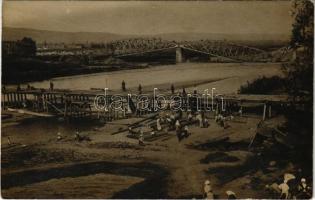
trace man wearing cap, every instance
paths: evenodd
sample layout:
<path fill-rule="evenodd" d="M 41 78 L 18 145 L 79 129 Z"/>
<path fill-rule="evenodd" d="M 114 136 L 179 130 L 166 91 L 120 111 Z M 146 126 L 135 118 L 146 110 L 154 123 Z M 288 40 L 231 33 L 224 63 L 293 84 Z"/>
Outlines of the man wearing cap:
<path fill-rule="evenodd" d="M 206 180 L 204 186 L 204 195 L 205 199 L 214 199 L 214 196 L 212 191 L 211 182 L 208 180 Z"/>

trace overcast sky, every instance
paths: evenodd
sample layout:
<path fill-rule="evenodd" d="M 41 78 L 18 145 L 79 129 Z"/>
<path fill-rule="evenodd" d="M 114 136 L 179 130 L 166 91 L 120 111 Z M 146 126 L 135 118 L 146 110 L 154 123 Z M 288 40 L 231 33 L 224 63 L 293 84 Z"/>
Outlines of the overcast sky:
<path fill-rule="evenodd" d="M 4 1 L 3 6 L 3 26 L 18 27 L 71 32 L 107 32 L 123 34 L 146 34 L 184 32 L 209 33 L 249 33 L 272 34 L 290 34 L 292 21 L 290 14 L 291 5 L 290 1 L 220 1 L 180 1 L 165 2 L 132 1 L 117 2 L 109 1 Z"/>

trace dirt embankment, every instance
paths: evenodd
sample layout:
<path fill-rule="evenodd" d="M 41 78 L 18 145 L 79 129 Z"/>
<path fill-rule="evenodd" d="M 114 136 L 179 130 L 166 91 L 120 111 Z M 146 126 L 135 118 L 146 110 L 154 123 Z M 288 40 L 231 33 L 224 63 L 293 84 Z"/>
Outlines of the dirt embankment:
<path fill-rule="evenodd" d="M 226 198 L 225 191 L 232 190 L 241 198 L 270 198 L 269 194 L 265 190 L 265 185 L 281 181 L 284 172 L 296 172 L 297 166 L 288 161 L 284 161 L 279 158 L 262 155 L 260 151 L 256 149 L 260 143 L 254 143 L 249 147 L 256 131 L 260 118 L 242 116 L 228 122 L 230 127 L 225 129 L 216 124 L 209 115 L 210 126 L 206 128 L 201 128 L 194 124 L 189 125 L 190 136 L 179 142 L 176 137 L 175 131 L 169 131 L 169 136 L 145 142 L 145 146 L 139 146 L 138 140 L 127 137 L 128 133 L 123 131 L 114 135 L 110 133 L 125 129 L 130 122 L 141 121 L 142 119 L 126 119 L 94 128 L 90 126 L 82 129 L 81 133 L 89 137 L 91 141 L 77 142 L 74 137 L 75 129 L 60 129 L 60 122 L 54 122 L 55 129 L 51 129 L 45 125 L 40 126 L 41 139 L 33 129 L 39 130 L 40 121 L 24 123 L 24 133 L 15 125 L 3 128 L 2 141 L 2 195 L 6 198 L 202 198 L 204 182 L 207 178 L 211 181 L 216 198 Z M 14 145 L 8 146 L 5 141 L 7 136 L 11 136 L 12 142 L 20 141 Z M 61 131 L 64 139 L 57 141 L 57 131 Z"/>

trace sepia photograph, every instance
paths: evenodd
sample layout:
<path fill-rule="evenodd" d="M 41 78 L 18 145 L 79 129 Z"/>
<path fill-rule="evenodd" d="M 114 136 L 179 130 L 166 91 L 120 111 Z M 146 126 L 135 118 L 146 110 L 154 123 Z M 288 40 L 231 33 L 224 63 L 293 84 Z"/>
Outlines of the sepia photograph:
<path fill-rule="evenodd" d="M 311 199 L 313 195 L 313 159 L 314 9 L 314 0 L 223 0 L 187 1 L 107 0 L 2 0 L 1 57 L 1 197 L 5 199 Z"/>

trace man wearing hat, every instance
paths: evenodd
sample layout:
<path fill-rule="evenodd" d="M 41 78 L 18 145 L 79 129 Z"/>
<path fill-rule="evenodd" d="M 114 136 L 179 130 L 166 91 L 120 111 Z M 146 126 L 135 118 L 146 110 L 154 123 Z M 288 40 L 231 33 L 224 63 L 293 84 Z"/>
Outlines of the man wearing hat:
<path fill-rule="evenodd" d="M 297 198 L 302 199 L 310 199 L 312 197 L 311 192 L 311 187 L 308 186 L 306 182 L 306 179 L 304 178 L 302 178 L 300 184 L 298 186 L 298 193 Z"/>
<path fill-rule="evenodd" d="M 232 191 L 226 191 L 227 197 L 228 195 L 227 199 L 237 199 L 236 194 Z"/>

